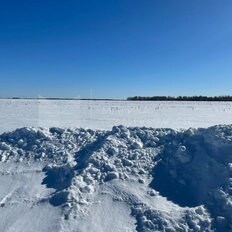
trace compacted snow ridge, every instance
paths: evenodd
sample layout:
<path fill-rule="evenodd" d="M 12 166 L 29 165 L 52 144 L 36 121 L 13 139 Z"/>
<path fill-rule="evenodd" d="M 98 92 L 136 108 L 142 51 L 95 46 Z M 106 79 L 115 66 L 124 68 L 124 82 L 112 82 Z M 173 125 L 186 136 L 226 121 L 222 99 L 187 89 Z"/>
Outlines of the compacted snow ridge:
<path fill-rule="evenodd" d="M 232 125 L 220 125 L 207 128 L 179 130 L 115 126 L 110 130 L 98 130 L 84 129 L 40 128 L 26 127 L 0 135 L 0 174 L 1 178 L 0 197 L 0 231 L 7 232 L 21 231 L 25 232 L 68 231 L 114 232 L 124 231 L 128 232 L 163 231 L 169 232 L 180 231 L 232 231 Z"/>

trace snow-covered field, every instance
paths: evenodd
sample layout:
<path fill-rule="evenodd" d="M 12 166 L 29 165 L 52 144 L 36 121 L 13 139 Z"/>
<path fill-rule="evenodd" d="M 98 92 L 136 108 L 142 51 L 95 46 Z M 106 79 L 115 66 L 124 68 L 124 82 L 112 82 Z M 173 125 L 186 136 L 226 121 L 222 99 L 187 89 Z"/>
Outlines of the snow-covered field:
<path fill-rule="evenodd" d="M 232 231 L 232 125 L 232 103 L 170 102 L 124 102 L 68 101 L 0 100 L 0 181 L 0 231 L 5 232 L 88 232 L 122 232 L 165 231 L 169 232 L 180 231 Z M 216 124 L 227 124 L 229 125 L 212 126 Z M 121 124 L 125 126 L 113 126 Z"/>
<path fill-rule="evenodd" d="M 81 101 L 77 100 L 73 101 L 49 100 L 0 100 L 0 133 L 18 128 L 31 126 L 38 127 L 78 127 L 96 129 L 104 129 L 109 130 L 116 125 L 120 125 L 136 127 L 171 128 L 207 127 L 219 124 L 228 124 L 232 123 L 232 102 L 144 102 L 112 101 Z"/>

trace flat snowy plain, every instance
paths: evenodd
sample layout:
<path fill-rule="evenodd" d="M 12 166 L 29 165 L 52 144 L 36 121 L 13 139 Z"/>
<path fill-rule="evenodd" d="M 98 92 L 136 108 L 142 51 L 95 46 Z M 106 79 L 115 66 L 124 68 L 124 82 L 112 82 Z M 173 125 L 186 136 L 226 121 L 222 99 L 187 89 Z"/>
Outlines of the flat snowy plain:
<path fill-rule="evenodd" d="M 88 232 L 129 232 L 164 231 L 168 232 L 181 231 L 232 231 L 232 125 L 232 102 L 147 102 L 101 101 L 0 100 L 0 216 L 0 231 L 5 232 Z"/>
<path fill-rule="evenodd" d="M 176 129 L 194 127 L 207 127 L 219 124 L 228 124 L 232 123 L 232 102 L 167 102 L 115 101 L 85 101 L 75 100 L 71 101 L 55 100 L 0 100 L 0 133 L 18 128 L 31 126 L 38 127 L 73 127 L 110 130 L 114 125 L 121 125 L 133 127 L 171 128 Z"/>

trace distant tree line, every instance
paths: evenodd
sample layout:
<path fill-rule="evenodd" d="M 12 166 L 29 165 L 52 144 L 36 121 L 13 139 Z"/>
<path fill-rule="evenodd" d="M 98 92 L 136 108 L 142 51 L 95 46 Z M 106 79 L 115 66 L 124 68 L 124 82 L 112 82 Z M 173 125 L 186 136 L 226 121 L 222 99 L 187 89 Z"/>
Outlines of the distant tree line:
<path fill-rule="evenodd" d="M 176 97 L 170 96 L 155 96 L 147 97 L 139 96 L 135 96 L 133 97 L 128 97 L 127 100 L 130 101 L 232 101 L 232 96 L 211 96 L 213 97 L 205 96 L 180 96 Z"/>

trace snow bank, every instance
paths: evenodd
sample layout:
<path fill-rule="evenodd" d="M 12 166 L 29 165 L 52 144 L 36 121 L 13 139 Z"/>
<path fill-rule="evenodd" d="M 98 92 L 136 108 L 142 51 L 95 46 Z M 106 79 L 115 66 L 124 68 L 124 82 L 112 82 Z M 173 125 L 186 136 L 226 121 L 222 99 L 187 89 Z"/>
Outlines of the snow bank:
<path fill-rule="evenodd" d="M 205 129 L 191 129 L 180 131 L 169 129 L 137 128 L 127 128 L 123 126 L 118 126 L 109 131 L 74 129 L 48 128 L 24 128 L 0 135 L 0 172 L 3 164 L 16 162 L 23 166 L 40 162 L 45 176 L 41 185 L 54 191 L 46 198 L 52 206 L 62 208 L 63 218 L 59 221 L 62 225 L 61 231 L 85 231 L 86 226 L 80 226 L 79 222 L 84 222 L 83 218 L 93 218 L 92 212 L 99 212 L 98 208 L 102 197 L 109 207 L 125 206 L 113 202 L 120 202 L 130 209 L 130 216 L 133 223 L 120 222 L 131 226 L 129 231 L 232 231 L 232 126 L 216 126 Z M 106 231 L 111 227 L 104 222 L 100 230 Z M 96 222 L 87 221 L 92 227 L 92 231 L 96 231 Z M 7 210 L 7 205 L 4 200 L 1 210 Z M 102 221 L 101 215 L 106 214 L 100 214 L 95 217 Z M 113 201 L 107 200 L 102 196 L 110 197 Z"/>

